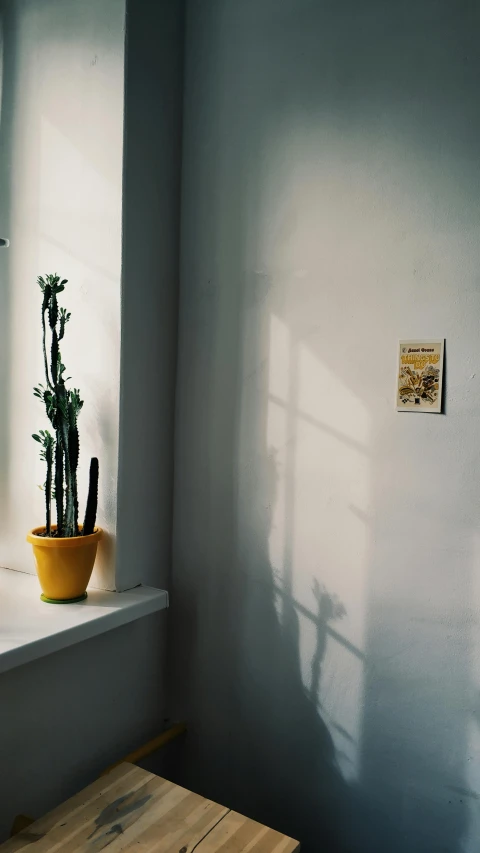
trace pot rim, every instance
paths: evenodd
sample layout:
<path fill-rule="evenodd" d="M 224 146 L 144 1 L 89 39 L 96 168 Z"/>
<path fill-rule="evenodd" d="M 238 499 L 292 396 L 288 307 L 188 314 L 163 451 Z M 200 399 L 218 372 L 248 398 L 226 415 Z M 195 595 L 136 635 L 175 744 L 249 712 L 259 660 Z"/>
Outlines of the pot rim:
<path fill-rule="evenodd" d="M 67 537 L 63 538 L 47 537 L 38 534 L 46 530 L 45 525 L 41 525 L 30 530 L 26 537 L 28 542 L 36 546 L 51 548 L 69 548 L 80 547 L 93 544 L 98 542 L 102 536 L 103 530 L 99 527 L 95 527 L 94 533 L 86 536 Z M 52 525 L 52 529 L 56 529 L 56 525 Z M 79 525 L 79 528 L 82 529 L 83 525 Z"/>

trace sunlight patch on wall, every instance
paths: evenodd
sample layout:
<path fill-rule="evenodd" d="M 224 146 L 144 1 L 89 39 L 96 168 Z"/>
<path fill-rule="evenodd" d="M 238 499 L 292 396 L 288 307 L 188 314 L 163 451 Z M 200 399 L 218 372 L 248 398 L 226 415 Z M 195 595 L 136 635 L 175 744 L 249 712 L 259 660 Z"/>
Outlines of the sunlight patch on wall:
<path fill-rule="evenodd" d="M 329 726 L 337 748 L 339 762 L 346 777 L 355 778 L 358 772 L 363 694 L 363 662 L 361 657 L 365 642 L 365 631 L 369 529 L 350 508 L 367 512 L 370 483 L 370 462 L 364 445 L 368 435 L 368 415 L 362 402 L 344 382 L 316 358 L 306 345 L 300 343 L 298 353 L 298 426 L 295 465 L 296 490 L 293 559 L 293 585 L 295 598 L 316 614 L 317 620 L 314 624 L 306 618 L 301 619 L 301 655 L 304 683 L 317 690 L 316 696 L 312 695 Z"/>
<path fill-rule="evenodd" d="M 286 325 L 281 319 L 273 314 L 270 319 L 270 345 L 269 368 L 269 395 L 277 397 L 285 403 L 288 401 L 291 365 L 291 338 L 290 333 Z"/>
<path fill-rule="evenodd" d="M 275 466 L 276 482 L 276 491 L 274 504 L 271 509 L 271 527 L 269 537 L 269 555 L 272 567 L 277 577 L 281 578 L 284 572 L 285 548 L 285 533 L 286 493 L 285 469 L 286 461 L 286 447 L 288 439 L 287 428 L 287 421 L 285 409 L 274 402 L 270 401 L 268 406 L 267 425 L 267 437 L 269 452 Z"/>
<path fill-rule="evenodd" d="M 120 3 L 116 14 L 107 18 L 101 4 L 85 3 L 76 19 L 73 33 L 69 16 L 59 16 L 54 4 L 39 11 L 39 5 L 28 0 L 17 11 L 9 26 L 10 49 L 16 58 L 14 78 L 9 79 L 9 96 L 13 102 L 12 153 L 9 175 L 12 199 L 9 265 L 11 304 L 10 400 L 9 453 L 13 475 L 8 484 L 8 536 L 1 539 L 0 563 L 24 571 L 34 571 L 33 561 L 24 537 L 28 528 L 43 522 L 44 498 L 37 486 L 43 483 L 44 473 L 31 433 L 49 426 L 44 411 L 32 394 L 33 386 L 44 380 L 41 339 L 39 274 L 57 272 L 69 280 L 61 302 L 73 315 L 61 350 L 73 387 L 79 387 L 85 404 L 79 420 L 80 438 L 79 494 L 82 514 L 85 503 L 90 455 L 100 457 L 100 493 L 98 522 L 110 533 L 115 533 L 120 369 L 120 308 L 124 57 L 123 16 Z M 114 588 L 113 551 L 106 538 L 99 552 L 94 578 L 95 585 Z"/>
<path fill-rule="evenodd" d="M 362 516 L 367 513 L 370 489 L 370 465 L 366 445 L 369 429 L 368 414 L 362 401 L 300 341 L 296 342 L 284 321 L 272 314 L 270 325 L 269 392 L 267 423 L 267 442 L 269 453 L 275 456 L 277 482 L 269 540 L 269 555 L 276 579 L 276 606 L 280 621 L 285 607 L 294 603 L 299 625 L 299 658 L 304 688 L 329 727 L 336 746 L 337 758 L 345 778 L 355 779 L 359 771 L 359 749 L 363 695 L 366 592 L 366 567 L 369 544 L 369 531 Z"/>
<path fill-rule="evenodd" d="M 272 461 L 275 466 L 276 483 L 275 498 L 271 511 L 271 527 L 269 537 L 269 554 L 273 571 L 277 577 L 282 577 L 285 569 L 285 543 L 286 491 L 285 471 L 289 438 L 288 429 L 288 412 L 285 405 L 288 401 L 290 369 L 290 334 L 286 324 L 273 314 L 270 321 L 269 388 L 269 398 L 267 416 L 267 445 Z M 271 399 L 272 395 L 278 398 L 278 402 Z"/>
<path fill-rule="evenodd" d="M 325 581 L 346 603 L 350 597 L 356 604 L 356 611 L 363 595 L 364 579 L 363 562 L 367 545 L 367 530 L 351 511 L 352 506 L 361 511 L 368 510 L 369 488 L 369 461 L 364 442 L 368 433 L 368 416 L 364 406 L 351 390 L 309 351 L 308 347 L 300 342 L 298 350 L 298 406 L 295 475 L 297 486 L 295 533 L 295 559 L 302 568 L 299 583 L 307 567 L 312 575 L 318 570 Z M 363 642 L 363 623 L 355 626 L 353 640 L 359 644 Z"/>
<path fill-rule="evenodd" d="M 318 360 L 306 344 L 299 343 L 298 408 L 302 413 L 317 421 L 321 428 L 334 431 L 340 442 L 347 438 L 361 444 L 367 440 L 369 422 L 368 413 L 364 404 L 359 398 L 332 370 Z M 335 363 L 336 355 L 334 350 L 331 354 L 330 363 Z"/>

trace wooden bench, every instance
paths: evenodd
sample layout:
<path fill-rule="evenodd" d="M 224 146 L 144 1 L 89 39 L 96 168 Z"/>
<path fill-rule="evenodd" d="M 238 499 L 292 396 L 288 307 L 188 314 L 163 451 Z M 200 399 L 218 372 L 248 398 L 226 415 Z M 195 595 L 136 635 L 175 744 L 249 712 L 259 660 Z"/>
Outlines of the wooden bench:
<path fill-rule="evenodd" d="M 203 853 L 291 853 L 300 849 L 299 842 L 129 763 L 123 763 L 67 801 L 0 846 L 0 853 L 96 853 L 108 848 L 108 853 L 127 851 L 138 853 Z"/>

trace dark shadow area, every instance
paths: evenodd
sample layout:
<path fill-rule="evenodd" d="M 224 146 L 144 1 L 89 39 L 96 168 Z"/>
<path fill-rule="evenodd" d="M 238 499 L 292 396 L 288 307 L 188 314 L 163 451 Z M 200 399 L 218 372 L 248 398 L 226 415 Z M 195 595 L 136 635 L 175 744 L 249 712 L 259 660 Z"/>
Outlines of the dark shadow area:
<path fill-rule="evenodd" d="M 341 774 L 332 737 L 319 709 L 318 698 L 321 693 L 321 670 L 325 657 L 330 623 L 336 612 L 332 598 L 318 587 L 318 612 L 308 614 L 315 633 L 315 651 L 312 659 L 310 686 L 306 685 L 301 663 L 300 614 L 292 595 L 278 594 L 268 553 L 268 536 L 271 529 L 266 525 L 264 545 L 254 556 L 255 575 L 240 572 L 235 585 L 236 614 L 231 614 L 232 626 L 230 633 L 237 636 L 240 648 L 234 708 L 230 709 L 234 723 L 228 756 L 235 768 L 235 798 L 241 811 L 302 841 L 302 850 L 346 851 L 351 849 L 349 820 L 354 816 L 354 796 Z M 275 507 L 276 475 L 273 460 L 271 456 L 265 478 L 259 477 L 255 506 Z M 264 521 L 269 521 L 267 508 Z"/>
<path fill-rule="evenodd" d="M 167 588 L 171 559 L 172 484 L 173 472 L 173 435 L 178 294 L 183 38 L 183 3 L 145 0 L 127 0 L 125 98 L 122 277 L 122 326 L 117 575 L 117 587 L 123 590 L 138 582 Z M 139 540 L 143 548 L 139 556 Z"/>
<path fill-rule="evenodd" d="M 315 599 L 317 603 L 317 610 L 315 622 L 316 630 L 316 639 L 315 650 L 311 665 L 311 677 L 310 698 L 316 704 L 319 694 L 321 681 L 322 665 L 326 652 L 329 627 L 330 622 L 341 618 L 347 614 L 343 605 L 336 596 L 332 596 L 320 585 L 316 577 L 313 582 L 313 591 Z"/>
<path fill-rule="evenodd" d="M 220 628 L 211 622 L 208 653 L 215 657 L 215 684 L 206 682 L 201 702 L 208 707 L 208 721 L 202 736 L 193 721 L 185 741 L 148 760 L 148 768 L 190 787 L 255 819 L 302 840 L 302 851 L 326 850 L 339 853 L 357 849 L 351 845 L 352 821 L 356 819 L 356 794 L 342 778 L 332 737 L 318 707 L 317 699 L 331 622 L 343 613 L 343 606 L 315 583 L 319 612 L 307 614 L 315 627 L 316 638 L 310 692 L 304 687 L 300 663 L 299 612 L 291 596 L 279 596 L 268 555 L 268 531 L 266 527 L 263 549 L 256 553 L 255 578 L 240 571 L 237 576 L 225 574 L 216 591 L 224 611 Z M 262 504 L 273 507 L 275 500 L 276 476 L 272 457 L 271 467 L 258 495 Z M 197 677 L 186 659 L 182 676 L 187 683 Z M 192 638 L 192 650 L 199 638 L 190 614 L 188 633 Z M 178 599 L 174 598 L 172 610 L 178 614 Z M 281 598 L 281 620 L 275 603 Z M 225 747 L 219 751 L 216 742 L 220 739 Z M 201 596 L 200 608 L 207 604 Z"/>

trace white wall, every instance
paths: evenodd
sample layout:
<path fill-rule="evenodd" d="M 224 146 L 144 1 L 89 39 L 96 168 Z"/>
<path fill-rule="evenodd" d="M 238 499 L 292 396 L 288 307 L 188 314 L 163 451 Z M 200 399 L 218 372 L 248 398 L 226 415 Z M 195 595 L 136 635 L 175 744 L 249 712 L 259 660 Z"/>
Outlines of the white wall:
<path fill-rule="evenodd" d="M 472 852 L 478 848 L 480 783 L 479 486 L 480 361 L 479 134 L 480 129 L 478 11 L 470 4 L 417 0 L 319 3 L 308 0 L 189 0 L 187 20 L 179 362 L 175 468 L 172 680 L 175 712 L 189 718 L 191 750 L 184 782 L 301 838 L 305 850 Z M 446 415 L 398 415 L 394 409 L 397 340 L 420 336 L 447 337 Z"/>
<path fill-rule="evenodd" d="M 10 0 L 3 5 L 4 44 L 2 110 L 2 196 L 0 204 L 0 230 L 11 238 L 11 247 L 0 256 L 0 280 L 4 334 L 0 380 L 3 413 L 0 428 L 1 515 L 0 520 L 0 564 L 24 571 L 34 571 L 32 556 L 24 540 L 28 529 L 44 521 L 43 495 L 36 485 L 44 482 L 44 472 L 31 433 L 49 426 L 38 400 L 33 399 L 31 388 L 43 379 L 39 290 L 35 280 L 39 274 L 57 271 L 70 281 L 61 301 L 73 313 L 61 352 L 73 383 L 80 388 L 85 404 L 79 422 L 81 449 L 79 472 L 80 507 L 84 510 L 90 456 L 97 455 L 100 460 L 99 523 L 108 534 L 101 546 L 93 581 L 98 586 L 114 588 L 114 540 L 116 521 L 120 362 L 120 304 L 125 0 Z"/>

